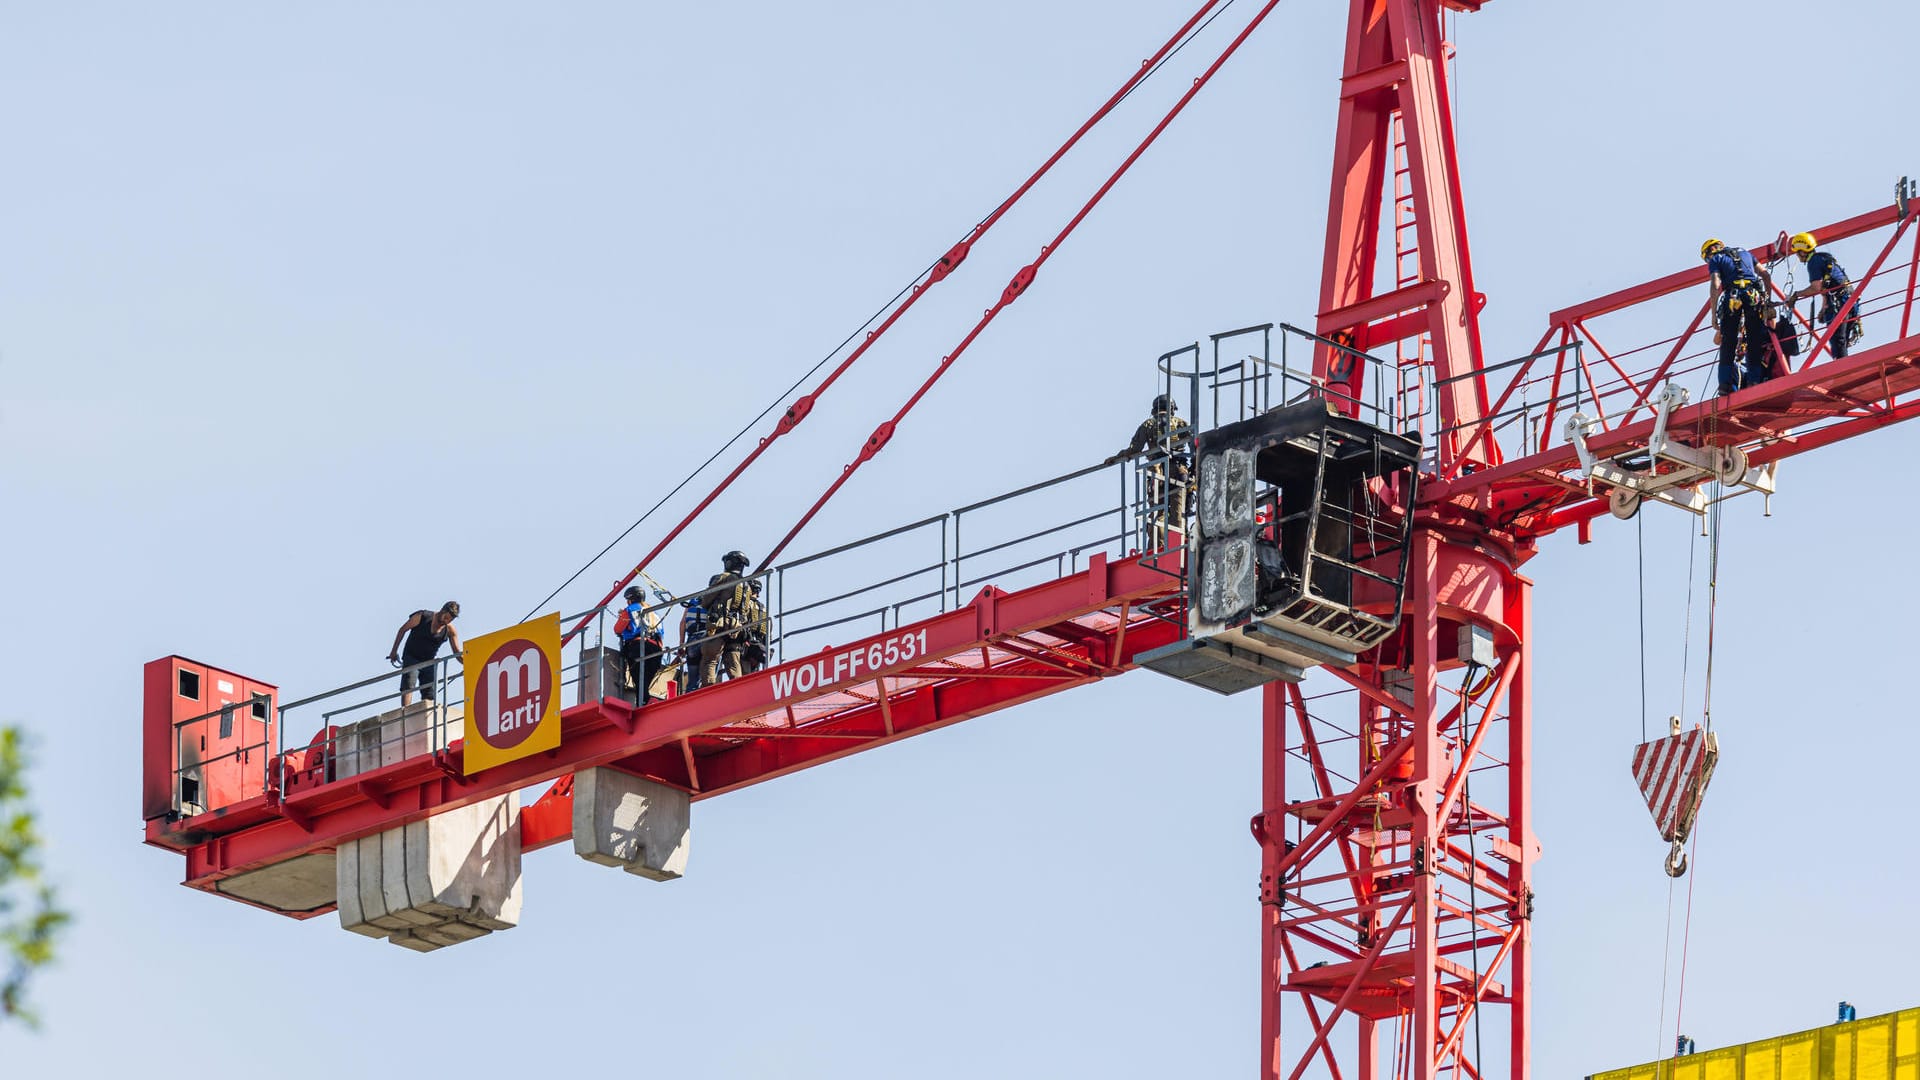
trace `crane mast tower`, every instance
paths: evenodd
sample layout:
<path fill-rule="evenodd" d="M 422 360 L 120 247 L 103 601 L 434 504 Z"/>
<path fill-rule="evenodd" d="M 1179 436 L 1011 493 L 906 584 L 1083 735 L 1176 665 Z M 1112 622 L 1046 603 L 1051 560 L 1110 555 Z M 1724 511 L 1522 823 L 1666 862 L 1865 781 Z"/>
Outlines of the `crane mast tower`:
<path fill-rule="evenodd" d="M 170 656 L 147 667 L 146 842 L 186 855 L 188 885 L 302 919 L 338 910 L 347 928 L 423 950 L 464 941 L 517 920 L 519 855 L 570 839 L 585 858 L 660 879 L 681 874 L 692 802 L 1145 666 L 1219 691 L 1259 690 L 1264 780 L 1251 830 L 1259 848 L 1261 1077 L 1464 1078 L 1528 1075 L 1536 839 L 1531 815 L 1533 583 L 1520 572 L 1542 537 L 1658 503 L 1703 516 L 1717 500 L 1772 490 L 1777 461 L 1920 413 L 1920 337 L 1912 334 L 1920 251 L 1912 186 L 1902 179 L 1892 203 L 1820 229 L 1821 239 L 1884 241 L 1835 320 L 1782 324 L 1771 380 L 1694 404 L 1676 380 L 1711 363 L 1709 304 L 1666 341 L 1614 352 L 1593 335 L 1592 323 L 1700 287 L 1695 267 L 1553 313 L 1534 353 L 1490 364 L 1485 357 L 1449 93 L 1448 20 L 1481 9 L 1486 0 L 1349 0 L 1321 289 L 1312 329 L 1279 327 L 1310 348 L 1310 370 L 1278 369 L 1278 385 L 1196 435 L 1172 437 L 1122 491 L 1120 535 L 1018 563 L 1035 585 L 982 587 L 977 560 L 1053 530 L 964 550 L 961 527 L 990 508 L 978 503 L 873 539 L 938 532 L 940 560 L 838 598 L 793 602 L 790 582 L 828 557 L 872 551 L 858 543 L 755 571 L 780 634 L 768 669 L 663 700 L 621 699 L 608 680 L 609 651 L 580 638 L 578 663 L 561 664 L 557 615 L 550 647 L 509 634 L 515 681 L 548 693 L 488 714 L 517 731 L 482 756 L 442 666 L 438 699 L 352 723 L 386 675 L 288 704 L 274 686 Z M 490 907 L 400 899 L 368 874 L 456 811 L 471 811 L 513 882 Z M 687 517 L 691 522 L 924 292 L 954 272 L 1012 199 L 925 274 L 905 301 Z M 855 615 L 794 629 L 785 619 L 938 570 L 938 587 L 881 606 L 875 635 L 802 638 L 854 623 Z M 783 548 L 1001 309 L 1013 302 L 1114 180 L 1110 179 L 891 420 L 779 545 Z M 1209 2 L 1015 195 L 1016 199 L 1201 23 Z M 607 814 L 638 799 L 650 816 L 624 845 L 595 847 Z M 1833 336 L 1866 309 L 1894 334 L 1849 354 Z M 1269 2 L 1115 175 L 1122 174 L 1276 4 Z M 1168 488 L 1176 461 L 1193 463 L 1192 513 Z M 288 714 L 324 717 L 312 742 L 288 744 Z M 1341 685 L 1339 695 L 1305 694 L 1299 680 L 1313 666 Z M 1092 468 L 1003 497 L 1052 496 Z M 1751 248 L 1760 260 L 1786 256 L 1785 235 Z M 523 812 L 519 790 L 558 781 Z M 1252 359 L 1266 388 L 1277 368 L 1266 354 Z M 569 638 L 604 616 L 605 602 L 581 616 Z"/>
<path fill-rule="evenodd" d="M 1531 582 L 1517 571 L 1531 545 L 1467 509 L 1435 500 L 1415 508 L 1402 628 L 1393 640 L 1338 674 L 1359 689 L 1357 717 L 1317 717 L 1296 684 L 1272 682 L 1262 688 L 1263 808 L 1253 822 L 1262 857 L 1262 1074 L 1293 1080 L 1318 1064 L 1337 1077 L 1343 1058 L 1359 1077 L 1481 1075 L 1479 1036 L 1491 1025 L 1513 1075 L 1524 1075 L 1529 1024 L 1531 868 L 1538 851 L 1529 815 Z M 1397 364 L 1377 370 L 1332 344 L 1316 349 L 1315 372 L 1351 413 L 1369 377 L 1391 377 L 1396 419 L 1424 431 L 1435 478 L 1454 478 L 1498 462 L 1498 445 L 1477 436 L 1488 407 L 1478 316 L 1485 299 L 1475 290 L 1448 88 L 1447 11 L 1476 11 L 1481 3 L 1446 0 L 1350 0 L 1339 102 L 1317 334 L 1363 353 L 1394 345 Z M 1289 759 L 1311 762 L 1309 790 L 1289 789 Z M 1288 998 L 1298 1004 L 1299 1028 L 1283 1025 Z"/>

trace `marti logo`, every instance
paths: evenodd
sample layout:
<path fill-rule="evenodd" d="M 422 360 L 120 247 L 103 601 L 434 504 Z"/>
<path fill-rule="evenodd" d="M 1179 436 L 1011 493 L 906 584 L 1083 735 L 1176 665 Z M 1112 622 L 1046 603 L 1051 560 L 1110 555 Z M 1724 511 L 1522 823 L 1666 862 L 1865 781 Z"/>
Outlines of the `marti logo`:
<path fill-rule="evenodd" d="M 553 682 L 553 675 L 546 656 L 538 646 L 524 639 L 515 639 L 499 645 L 488 657 L 475 693 L 473 713 L 480 723 L 480 733 L 488 744 L 503 750 L 517 745 L 529 737 L 542 719 Z"/>

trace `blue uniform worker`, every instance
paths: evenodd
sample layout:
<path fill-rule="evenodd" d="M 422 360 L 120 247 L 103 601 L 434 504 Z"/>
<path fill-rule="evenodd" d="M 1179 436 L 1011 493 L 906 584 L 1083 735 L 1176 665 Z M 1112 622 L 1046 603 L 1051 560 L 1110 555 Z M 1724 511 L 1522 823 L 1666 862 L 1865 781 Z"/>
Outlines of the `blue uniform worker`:
<path fill-rule="evenodd" d="M 656 617 L 645 610 L 643 591 L 637 586 L 629 586 L 624 593 L 627 603 L 616 625 L 627 681 L 635 688 L 635 703 L 644 703 L 648 698 L 648 690 L 661 664 L 663 645 Z"/>
<path fill-rule="evenodd" d="M 1709 270 L 1710 296 L 1715 315 L 1716 341 L 1719 347 L 1718 394 L 1727 395 L 1742 387 L 1762 383 L 1774 373 L 1775 348 L 1766 317 L 1767 297 L 1771 291 L 1771 280 L 1764 267 L 1759 267 L 1749 251 L 1709 238 L 1699 251 Z M 1745 341 L 1745 380 L 1735 362 Z"/>
<path fill-rule="evenodd" d="M 1817 318 L 1822 326 L 1831 326 L 1853 295 L 1852 283 L 1844 270 L 1830 253 L 1817 250 L 1817 241 L 1813 233 L 1801 232 L 1790 239 L 1790 250 L 1806 265 L 1810 283 L 1790 297 L 1794 301 L 1817 295 L 1823 298 Z M 1852 343 L 1860 336 L 1861 329 L 1857 302 L 1840 327 L 1832 332 L 1829 343 L 1830 352 L 1836 358 L 1845 358 Z"/>

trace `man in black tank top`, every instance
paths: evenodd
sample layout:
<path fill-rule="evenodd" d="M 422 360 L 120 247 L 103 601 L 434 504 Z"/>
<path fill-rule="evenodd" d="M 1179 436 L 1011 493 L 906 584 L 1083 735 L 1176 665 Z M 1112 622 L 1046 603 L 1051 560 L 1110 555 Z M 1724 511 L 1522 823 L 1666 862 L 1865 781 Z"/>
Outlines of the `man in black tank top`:
<path fill-rule="evenodd" d="M 412 703 L 414 691 L 417 685 L 424 700 L 434 701 L 438 666 L 428 663 L 436 658 L 442 645 L 450 641 L 455 655 L 464 659 L 464 651 L 457 633 L 451 625 L 461 610 L 457 602 L 448 601 L 437 613 L 422 609 L 413 612 L 397 631 L 388 660 L 405 668 L 401 677 L 401 703 L 403 707 Z"/>

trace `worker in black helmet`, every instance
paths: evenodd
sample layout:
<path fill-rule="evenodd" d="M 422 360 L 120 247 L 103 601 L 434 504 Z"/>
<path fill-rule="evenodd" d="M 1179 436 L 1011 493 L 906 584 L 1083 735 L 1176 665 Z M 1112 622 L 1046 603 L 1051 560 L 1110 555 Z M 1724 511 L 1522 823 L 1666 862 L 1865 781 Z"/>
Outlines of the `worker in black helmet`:
<path fill-rule="evenodd" d="M 1191 438 L 1189 424 L 1178 415 L 1171 395 L 1163 393 L 1153 398 L 1151 415 L 1139 425 L 1128 445 L 1105 460 L 1111 464 L 1145 454 L 1143 470 L 1143 515 L 1146 521 L 1149 545 L 1156 550 L 1165 549 L 1168 528 L 1183 528 L 1190 480 Z"/>
<path fill-rule="evenodd" d="M 464 651 L 453 622 L 460 612 L 459 603 L 449 600 L 436 612 L 423 609 L 414 611 L 397 631 L 388 659 L 403 668 L 401 679 L 401 703 L 403 707 L 412 704 L 414 689 L 418 688 L 424 700 L 434 701 L 437 678 L 435 660 L 442 645 L 451 643 L 455 656 L 464 659 Z"/>
<path fill-rule="evenodd" d="M 657 613 L 646 610 L 644 592 L 638 585 L 629 585 L 623 594 L 627 603 L 616 620 L 615 629 L 620 641 L 620 649 L 627 683 L 633 688 L 635 702 L 643 704 L 648 698 L 648 689 L 660 667 L 663 648 Z"/>
<path fill-rule="evenodd" d="M 722 557 L 724 571 L 711 577 L 707 588 L 703 592 L 703 601 L 707 614 L 708 638 L 700 647 L 701 685 L 710 686 L 718 682 L 723 669 L 729 678 L 739 678 L 744 672 L 743 661 L 748 627 L 752 612 L 752 594 L 743 575 L 751 562 L 743 552 L 734 549 Z"/>

